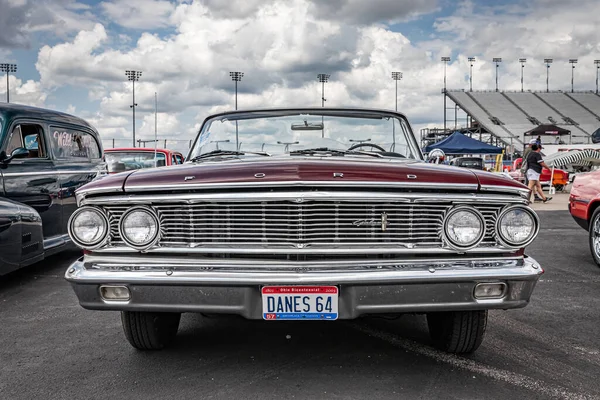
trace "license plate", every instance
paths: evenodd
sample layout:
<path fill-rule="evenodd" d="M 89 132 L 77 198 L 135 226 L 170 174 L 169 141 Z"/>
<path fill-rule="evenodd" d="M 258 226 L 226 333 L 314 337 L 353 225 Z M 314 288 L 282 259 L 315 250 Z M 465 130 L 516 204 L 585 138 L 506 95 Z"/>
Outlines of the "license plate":
<path fill-rule="evenodd" d="M 261 289 L 263 310 L 263 318 L 266 320 L 336 320 L 338 317 L 338 288 L 334 286 L 266 286 Z"/>

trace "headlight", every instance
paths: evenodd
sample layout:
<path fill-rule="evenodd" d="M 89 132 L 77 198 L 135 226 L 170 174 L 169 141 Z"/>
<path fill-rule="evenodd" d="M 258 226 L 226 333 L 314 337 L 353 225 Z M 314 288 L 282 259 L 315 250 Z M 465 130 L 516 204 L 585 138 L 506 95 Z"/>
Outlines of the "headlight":
<path fill-rule="evenodd" d="M 68 232 L 73 242 L 80 247 L 86 249 L 91 250 L 102 246 L 108 237 L 109 229 L 109 225 L 108 220 L 105 214 L 102 210 L 95 207 L 86 206 L 76 210 L 71 216 L 68 223 Z"/>
<path fill-rule="evenodd" d="M 534 241 L 539 229 L 539 224 L 537 216 L 534 211 L 527 207 L 523 206 L 510 206 L 502 210 L 498 218 L 496 226 L 496 233 L 501 242 L 509 247 L 523 247 Z"/>
<path fill-rule="evenodd" d="M 138 250 L 144 250 L 154 245 L 159 237 L 159 221 L 157 215 L 150 207 L 132 207 L 124 213 L 121 219 L 119 227 L 121 238 L 130 246 Z"/>
<path fill-rule="evenodd" d="M 445 218 L 444 227 L 444 236 L 449 245 L 458 250 L 466 250 L 477 246 L 483 238 L 485 233 L 485 221 L 481 213 L 472 207 L 464 206 L 460 206 L 450 210 Z"/>

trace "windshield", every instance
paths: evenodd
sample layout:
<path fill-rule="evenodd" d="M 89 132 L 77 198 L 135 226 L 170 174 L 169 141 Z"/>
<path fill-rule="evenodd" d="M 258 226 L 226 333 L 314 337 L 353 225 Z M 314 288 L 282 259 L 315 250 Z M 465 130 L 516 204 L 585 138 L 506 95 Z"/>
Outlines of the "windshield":
<path fill-rule="evenodd" d="M 293 153 L 309 149 L 318 149 L 347 150 L 355 146 L 356 151 L 377 152 L 385 156 L 389 155 L 411 159 L 422 159 L 406 121 L 383 112 L 315 110 L 290 111 L 244 112 L 214 118 L 207 121 L 203 126 L 198 138 L 191 151 L 189 159 L 217 150 L 242 152 L 251 157 L 250 152 L 265 152 L 272 155 Z"/>
<path fill-rule="evenodd" d="M 105 160 L 107 164 L 109 172 L 121 172 L 123 171 L 155 167 L 154 152 L 142 152 L 129 151 L 125 152 L 105 152 Z M 166 165 L 166 159 L 164 153 L 156 152 L 156 166 L 158 167 Z"/>

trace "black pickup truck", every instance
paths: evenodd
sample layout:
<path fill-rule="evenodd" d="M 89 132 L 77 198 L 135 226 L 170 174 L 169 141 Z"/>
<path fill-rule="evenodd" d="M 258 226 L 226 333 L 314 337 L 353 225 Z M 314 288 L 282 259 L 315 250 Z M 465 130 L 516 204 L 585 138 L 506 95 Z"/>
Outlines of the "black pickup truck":
<path fill-rule="evenodd" d="M 71 214 L 76 208 L 75 189 L 107 173 L 102 157 L 102 146 L 97 131 L 84 120 L 64 113 L 14 104 L 1 104 L 0 109 L 0 276 L 38 261 L 67 247 L 71 243 L 67 230 L 67 223 Z"/>

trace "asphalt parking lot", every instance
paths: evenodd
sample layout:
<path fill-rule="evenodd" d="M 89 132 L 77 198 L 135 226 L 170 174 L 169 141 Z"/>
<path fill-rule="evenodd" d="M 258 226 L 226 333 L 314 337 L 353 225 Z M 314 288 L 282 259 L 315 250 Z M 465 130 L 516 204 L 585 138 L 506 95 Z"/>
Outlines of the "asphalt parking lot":
<path fill-rule="evenodd" d="M 334 399 L 435 398 L 458 399 L 554 398 L 575 399 L 600 398 L 600 269 L 593 264 L 587 244 L 587 233 L 574 223 L 567 211 L 540 211 L 542 231 L 528 252 L 542 264 L 546 271 L 537 287 L 530 305 L 521 310 L 491 312 L 486 340 L 476 353 L 467 357 L 458 357 L 439 352 L 431 348 L 424 316 L 406 316 L 397 320 L 369 319 L 354 321 L 285 323 L 273 323 L 232 318 L 206 318 L 195 315 L 184 315 L 176 344 L 168 350 L 142 353 L 134 350 L 124 339 L 118 312 L 90 312 L 80 308 L 73 292 L 62 275 L 77 253 L 63 254 L 0 279 L 0 399 L 85 399 L 128 398 L 263 399 L 267 398 Z"/>

